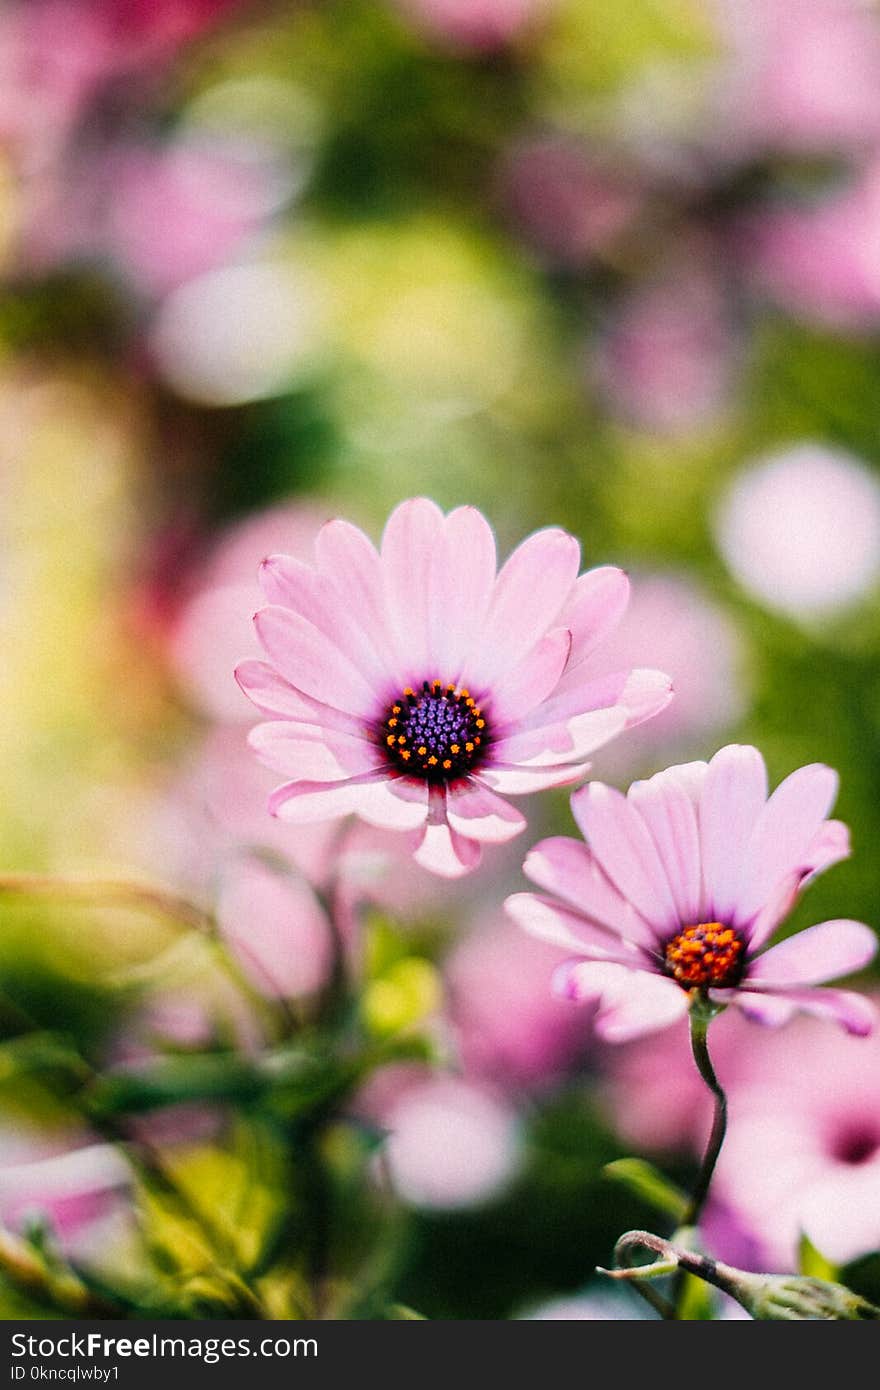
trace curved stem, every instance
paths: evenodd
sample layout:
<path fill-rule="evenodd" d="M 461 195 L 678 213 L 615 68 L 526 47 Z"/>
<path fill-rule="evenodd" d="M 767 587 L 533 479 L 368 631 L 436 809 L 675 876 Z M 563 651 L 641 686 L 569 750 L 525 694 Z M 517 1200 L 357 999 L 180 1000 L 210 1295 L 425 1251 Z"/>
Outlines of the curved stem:
<path fill-rule="evenodd" d="M 727 1099 L 715 1073 L 709 1054 L 707 1040 L 708 1027 L 713 1015 L 697 1004 L 690 1011 L 690 1031 L 692 1051 L 696 1065 L 702 1078 L 713 1095 L 715 1103 L 713 1122 L 707 1146 L 689 1206 L 683 1224 L 688 1227 L 697 1225 L 707 1198 L 716 1163 L 725 1137 L 727 1124 Z"/>

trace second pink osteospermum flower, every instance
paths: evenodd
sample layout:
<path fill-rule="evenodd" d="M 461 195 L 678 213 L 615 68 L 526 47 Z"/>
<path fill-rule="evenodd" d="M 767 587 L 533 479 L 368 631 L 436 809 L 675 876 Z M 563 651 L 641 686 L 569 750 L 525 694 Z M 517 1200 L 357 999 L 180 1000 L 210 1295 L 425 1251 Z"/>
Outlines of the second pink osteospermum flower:
<path fill-rule="evenodd" d="M 750 1018 L 768 1025 L 783 1024 L 798 1010 L 835 1020 L 855 1035 L 870 1032 L 875 1011 L 863 996 L 843 990 L 815 990 L 814 986 L 860 969 L 874 956 L 878 941 L 869 927 L 849 920 L 826 921 L 765 950 L 766 943 L 812 877 L 849 854 L 848 835 L 843 823 L 826 819 L 837 791 L 837 774 L 821 763 L 800 768 L 783 781 L 768 799 L 766 767 L 755 747 L 729 745 L 711 760 L 674 767 L 631 786 L 627 795 L 595 782 L 572 795 L 572 810 L 588 844 L 559 836 L 539 843 L 526 858 L 523 871 L 548 895 L 522 893 L 507 899 L 507 910 L 528 932 L 572 950 L 576 957 L 559 969 L 558 988 L 571 998 L 598 1001 L 597 1032 L 610 1041 L 622 1041 L 670 1024 L 688 1012 L 694 990 L 718 1005 L 735 1004 Z"/>
<path fill-rule="evenodd" d="M 425 868 L 454 877 L 477 867 L 483 842 L 504 842 L 524 830 L 526 821 L 505 798 L 575 781 L 587 771 L 586 756 L 618 733 L 661 710 L 671 696 L 669 679 L 657 671 L 635 670 L 586 679 L 581 664 L 619 619 L 628 601 L 628 580 L 617 568 L 601 567 L 579 576 L 580 548 L 574 537 L 555 527 L 540 531 L 523 541 L 497 574 L 494 534 L 479 510 L 463 506 L 445 516 L 431 500 L 420 498 L 404 502 L 390 515 L 378 553 L 363 531 L 341 519 L 328 522 L 317 535 L 314 568 L 286 555 L 271 556 L 261 567 L 261 583 L 269 604 L 254 619 L 270 663 L 247 660 L 235 672 L 244 692 L 271 721 L 257 726 L 250 737 L 255 750 L 272 768 L 291 779 L 273 793 L 269 810 L 293 824 L 357 814 L 372 824 L 417 833 L 415 856 Z"/>

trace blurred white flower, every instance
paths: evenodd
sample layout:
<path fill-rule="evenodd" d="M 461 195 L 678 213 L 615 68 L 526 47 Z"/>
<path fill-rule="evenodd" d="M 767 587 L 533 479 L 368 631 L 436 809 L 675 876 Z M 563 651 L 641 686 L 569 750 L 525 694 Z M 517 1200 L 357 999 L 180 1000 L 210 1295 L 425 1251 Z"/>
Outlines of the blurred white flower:
<path fill-rule="evenodd" d="M 390 1131 L 385 1152 L 392 1181 L 400 1196 L 411 1204 L 425 1208 L 450 1209 L 476 1206 L 496 1196 L 515 1175 L 521 1158 L 522 1142 L 515 1112 L 488 1091 L 469 1082 L 447 1076 L 434 1078 L 407 1089 L 382 1118 L 382 1125 Z"/>
<path fill-rule="evenodd" d="M 814 443 L 806 443 L 759 459 L 736 477 L 722 499 L 715 518 L 715 537 L 728 567 L 741 585 L 764 605 L 799 619 L 828 616 L 860 599 L 880 576 L 880 483 L 860 461 L 845 452 Z"/>
<path fill-rule="evenodd" d="M 206 406 L 233 406 L 282 393 L 290 384 L 304 356 L 313 345 L 316 328 L 315 295 L 289 263 L 278 261 L 235 266 L 202 274 L 177 288 L 162 303 L 151 332 L 151 350 L 158 369 L 169 385 L 184 398 Z"/>

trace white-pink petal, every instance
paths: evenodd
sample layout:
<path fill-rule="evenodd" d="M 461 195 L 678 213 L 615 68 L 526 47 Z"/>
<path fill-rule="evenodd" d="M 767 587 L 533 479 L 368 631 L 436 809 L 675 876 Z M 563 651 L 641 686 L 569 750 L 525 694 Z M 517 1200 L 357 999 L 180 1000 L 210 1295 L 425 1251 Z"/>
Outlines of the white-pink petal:
<path fill-rule="evenodd" d="M 709 763 L 701 795 L 699 814 L 704 882 L 707 912 L 712 919 L 726 922 L 731 920 L 744 881 L 746 848 L 767 798 L 767 775 L 764 761 L 757 749 L 744 745 L 729 745 L 715 754 Z"/>
<path fill-rule="evenodd" d="M 483 628 L 462 669 L 462 677 L 471 689 L 482 696 L 493 687 L 498 678 L 521 660 L 550 628 L 559 625 L 555 620 L 576 581 L 580 555 L 579 543 L 569 534 L 557 528 L 548 528 L 525 539 L 509 557 L 498 576 Z"/>
<path fill-rule="evenodd" d="M 289 824 L 306 824 L 356 814 L 372 823 L 402 830 L 416 828 L 425 818 L 426 804 L 409 803 L 392 796 L 387 787 L 387 772 L 383 770 L 363 774 L 343 781 L 325 782 L 296 780 L 285 784 L 275 790 L 269 798 L 269 812 Z"/>
<path fill-rule="evenodd" d="M 452 828 L 467 837 L 488 843 L 503 843 L 517 836 L 526 828 L 526 821 L 522 814 L 513 806 L 477 780 L 471 780 L 465 783 L 453 785 L 447 788 L 446 803 L 446 814 L 448 822 Z"/>
<path fill-rule="evenodd" d="M 588 921 L 575 910 L 566 907 L 551 898 L 531 893 L 518 893 L 507 897 L 504 906 L 506 912 L 522 929 L 535 938 L 574 952 L 581 958 L 615 961 L 637 967 L 646 965 L 645 959 L 635 947 L 619 939 L 611 932 Z"/>
<path fill-rule="evenodd" d="M 585 917 L 623 939 L 649 946 L 655 945 L 655 934 L 608 879 L 586 846 L 579 841 L 566 837 L 552 837 L 537 843 L 527 855 L 523 865 L 523 873 L 539 887 L 554 895 Z"/>
<path fill-rule="evenodd" d="M 571 667 L 575 668 L 617 627 L 629 602 L 630 582 L 624 571 L 612 566 L 600 566 L 586 572 L 576 580 L 572 594 L 563 611 L 562 618 L 572 634 Z"/>
<path fill-rule="evenodd" d="M 586 776 L 590 767 L 589 763 L 570 764 L 566 763 L 547 766 L 526 766 L 494 761 L 480 769 L 479 780 L 505 796 L 525 795 L 550 788 L 572 785 Z"/>
<path fill-rule="evenodd" d="M 629 788 L 628 799 L 636 809 L 649 830 L 666 873 L 680 924 L 692 925 L 704 921 L 701 854 L 697 812 L 687 782 L 679 777 L 677 768 L 671 768 L 645 781 L 636 782 Z"/>
<path fill-rule="evenodd" d="M 259 710 L 273 718 L 290 719 L 314 725 L 319 728 L 330 728 L 356 736 L 363 734 L 365 727 L 363 720 L 320 702 L 294 688 L 270 664 L 250 658 L 236 667 L 235 676 L 243 691 Z"/>
<path fill-rule="evenodd" d="M 369 741 L 330 730 L 320 730 L 311 725 L 289 720 L 264 722 L 250 731 L 247 741 L 267 767 L 290 779 L 334 781 L 367 771 L 378 770 L 384 766 L 379 748 Z"/>
<path fill-rule="evenodd" d="M 503 737 L 504 729 L 527 716 L 548 697 L 557 685 L 568 659 L 571 643 L 571 636 L 567 629 L 559 628 L 547 634 L 514 666 L 498 678 L 491 691 L 491 718 L 493 732 Z"/>
<path fill-rule="evenodd" d="M 833 769 L 822 764 L 812 764 L 796 770 L 775 789 L 758 817 L 744 852 L 744 877 L 734 905 L 734 924 L 744 926 L 758 913 L 779 882 L 795 870 L 806 866 L 810 847 L 828 814 L 837 793 L 838 778 Z"/>
<path fill-rule="evenodd" d="M 554 985 L 563 996 L 579 1001 L 594 1001 L 599 1005 L 593 1026 L 599 1036 L 608 1042 L 622 1042 L 669 1026 L 681 1019 L 688 1012 L 688 995 L 672 980 L 659 975 L 629 969 L 619 964 L 589 961 L 568 963 L 558 969 Z"/>
<path fill-rule="evenodd" d="M 674 901 L 664 867 L 648 829 L 635 808 L 620 792 L 601 783 L 590 783 L 571 796 L 572 812 L 600 866 L 625 898 L 631 902 L 643 918 L 660 934 L 667 934 L 679 925 Z"/>
<path fill-rule="evenodd" d="M 854 973 L 869 963 L 878 950 L 878 938 L 870 928 L 862 923 L 846 919 L 823 922 L 799 932 L 769 949 L 750 962 L 747 972 L 747 986 L 754 989 L 813 985 Z"/>
<path fill-rule="evenodd" d="M 254 620 L 262 645 L 283 676 L 298 689 L 322 703 L 362 718 L 375 718 L 381 713 L 382 697 L 328 635 L 292 610 L 275 605 L 259 610 Z"/>
<path fill-rule="evenodd" d="M 390 514 L 383 533 L 381 551 L 384 602 L 389 621 L 389 639 L 394 644 L 398 677 L 405 684 L 420 684 L 423 679 L 433 679 L 436 672 L 436 656 L 431 639 L 434 618 L 437 575 L 443 561 L 444 516 L 435 503 L 428 498 L 413 498 L 402 503 Z"/>
<path fill-rule="evenodd" d="M 483 630 L 496 576 L 497 561 L 494 535 L 487 521 L 475 507 L 463 506 L 452 511 L 446 518 L 434 581 L 431 636 L 439 678 L 457 685 L 463 681 L 462 664 Z"/>

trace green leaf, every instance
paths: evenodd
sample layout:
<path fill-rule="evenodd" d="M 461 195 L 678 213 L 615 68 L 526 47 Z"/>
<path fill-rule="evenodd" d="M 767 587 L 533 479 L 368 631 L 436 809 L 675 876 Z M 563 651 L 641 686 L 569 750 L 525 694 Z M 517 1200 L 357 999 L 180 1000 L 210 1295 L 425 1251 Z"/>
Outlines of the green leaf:
<path fill-rule="evenodd" d="M 685 1193 L 648 1162 L 634 1158 L 625 1158 L 606 1164 L 601 1171 L 603 1176 L 621 1184 L 653 1208 L 666 1214 L 678 1225 L 683 1221 L 689 1206 L 689 1198 Z"/>
<path fill-rule="evenodd" d="M 799 1270 L 802 1275 L 834 1282 L 838 1279 L 839 1268 L 831 1262 L 814 1246 L 806 1235 L 802 1233 L 799 1246 Z"/>

